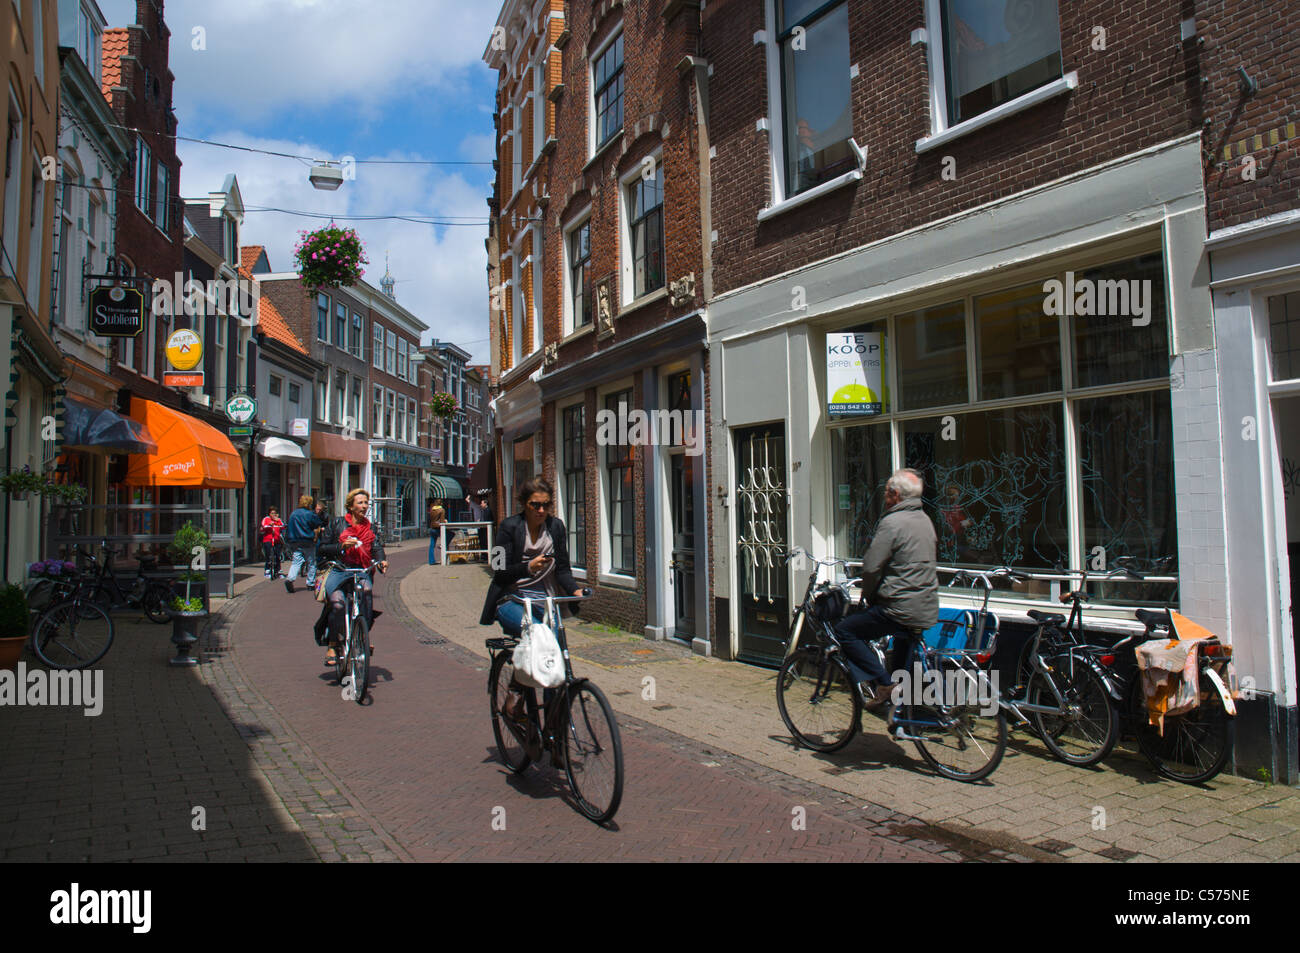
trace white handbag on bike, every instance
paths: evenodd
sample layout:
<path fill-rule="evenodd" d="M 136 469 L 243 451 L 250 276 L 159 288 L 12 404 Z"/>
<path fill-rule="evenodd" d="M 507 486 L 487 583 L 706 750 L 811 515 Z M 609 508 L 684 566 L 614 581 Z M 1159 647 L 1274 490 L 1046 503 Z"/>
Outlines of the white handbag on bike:
<path fill-rule="evenodd" d="M 533 619 L 531 600 L 525 599 L 521 638 L 514 650 L 512 659 L 515 670 L 515 679 L 521 684 L 544 689 L 557 687 L 564 683 L 565 672 L 563 655 L 556 634 L 551 627 Z M 546 618 L 554 618 L 554 605 L 548 597 Z"/>

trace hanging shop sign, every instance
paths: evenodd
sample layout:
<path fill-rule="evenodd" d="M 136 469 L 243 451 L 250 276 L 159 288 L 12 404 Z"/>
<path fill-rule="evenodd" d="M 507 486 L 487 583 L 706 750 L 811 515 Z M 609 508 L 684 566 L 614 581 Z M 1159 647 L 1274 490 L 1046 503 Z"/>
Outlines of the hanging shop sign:
<path fill-rule="evenodd" d="M 202 361 L 203 352 L 202 341 L 193 330 L 186 328 L 174 330 L 166 341 L 165 355 L 172 370 L 164 373 L 163 382 L 164 386 L 190 387 L 203 385 L 204 376 L 201 370 L 196 371 Z"/>
<path fill-rule="evenodd" d="M 225 411 L 228 418 L 232 423 L 241 426 L 249 424 L 256 417 L 257 404 L 255 399 L 245 394 L 238 394 L 233 396 L 226 402 Z"/>
<path fill-rule="evenodd" d="M 89 294 L 90 322 L 90 332 L 100 337 L 125 338 L 138 336 L 143 330 L 145 314 L 145 297 L 139 289 L 118 285 L 95 287 Z"/>
<path fill-rule="evenodd" d="M 834 416 L 878 415 L 883 412 L 884 398 L 883 375 L 884 356 L 882 334 L 878 332 L 861 333 L 828 333 L 827 338 L 827 373 L 828 413 Z"/>
<path fill-rule="evenodd" d="M 289 432 L 290 436 L 299 437 L 306 437 L 310 436 L 310 420 L 307 418 L 294 418 L 289 421 Z"/>
<path fill-rule="evenodd" d="M 253 430 L 253 426 L 228 426 L 228 436 L 233 437 L 251 437 Z"/>

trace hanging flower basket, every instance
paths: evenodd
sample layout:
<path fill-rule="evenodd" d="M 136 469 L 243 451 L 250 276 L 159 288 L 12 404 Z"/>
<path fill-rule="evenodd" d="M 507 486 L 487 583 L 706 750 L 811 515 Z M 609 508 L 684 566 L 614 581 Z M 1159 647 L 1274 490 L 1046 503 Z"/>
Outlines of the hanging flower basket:
<path fill-rule="evenodd" d="M 83 485 L 46 483 L 42 490 L 45 495 L 51 498 L 55 504 L 76 504 L 84 502 L 89 492 Z"/>
<path fill-rule="evenodd" d="M 29 492 L 43 493 L 47 482 L 40 476 L 31 472 L 30 467 L 25 466 L 20 470 L 14 470 L 0 475 L 0 490 L 8 494 L 16 500 L 23 500 Z"/>
<path fill-rule="evenodd" d="M 368 263 L 363 243 L 354 229 L 332 224 L 311 232 L 300 232 L 301 238 L 294 251 L 300 277 L 304 287 L 313 292 L 350 286 L 360 280 L 364 274 L 363 265 Z"/>
<path fill-rule="evenodd" d="M 459 408 L 458 402 L 453 394 L 446 392 L 438 392 L 433 395 L 429 405 L 432 414 L 445 420 L 451 418 Z"/>

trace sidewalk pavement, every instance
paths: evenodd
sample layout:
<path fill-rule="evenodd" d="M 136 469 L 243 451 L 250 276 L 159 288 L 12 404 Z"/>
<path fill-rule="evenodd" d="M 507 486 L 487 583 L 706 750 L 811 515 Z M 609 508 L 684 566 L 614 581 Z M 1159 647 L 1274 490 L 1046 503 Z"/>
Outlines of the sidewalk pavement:
<path fill-rule="evenodd" d="M 1300 791 L 1223 775 L 1200 787 L 1159 779 L 1141 755 L 1121 749 L 1095 768 L 1077 768 L 1055 761 L 1036 737 L 1027 731 L 1012 732 L 1002 764 L 986 782 L 968 785 L 933 775 L 910 744 L 904 747 L 882 735 L 880 720 L 864 715 L 864 733 L 841 752 L 821 754 L 795 747 L 776 709 L 774 671 L 697 656 L 676 643 L 652 641 L 573 620 L 565 626 L 576 672 L 593 676 L 618 712 L 873 805 L 912 816 L 952 834 L 1031 857 L 1082 861 L 1182 862 L 1300 861 Z M 418 567 L 403 579 L 399 596 L 409 612 L 437 634 L 485 658 L 484 642 L 496 629 L 477 625 L 489 578 L 481 564 Z"/>

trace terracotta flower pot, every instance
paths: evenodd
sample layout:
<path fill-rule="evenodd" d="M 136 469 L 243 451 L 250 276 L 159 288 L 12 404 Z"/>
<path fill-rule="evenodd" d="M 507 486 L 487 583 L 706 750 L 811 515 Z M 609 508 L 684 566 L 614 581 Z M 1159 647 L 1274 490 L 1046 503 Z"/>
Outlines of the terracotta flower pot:
<path fill-rule="evenodd" d="M 26 636 L 0 638 L 0 669 L 15 670 L 23 648 L 27 640 Z"/>

